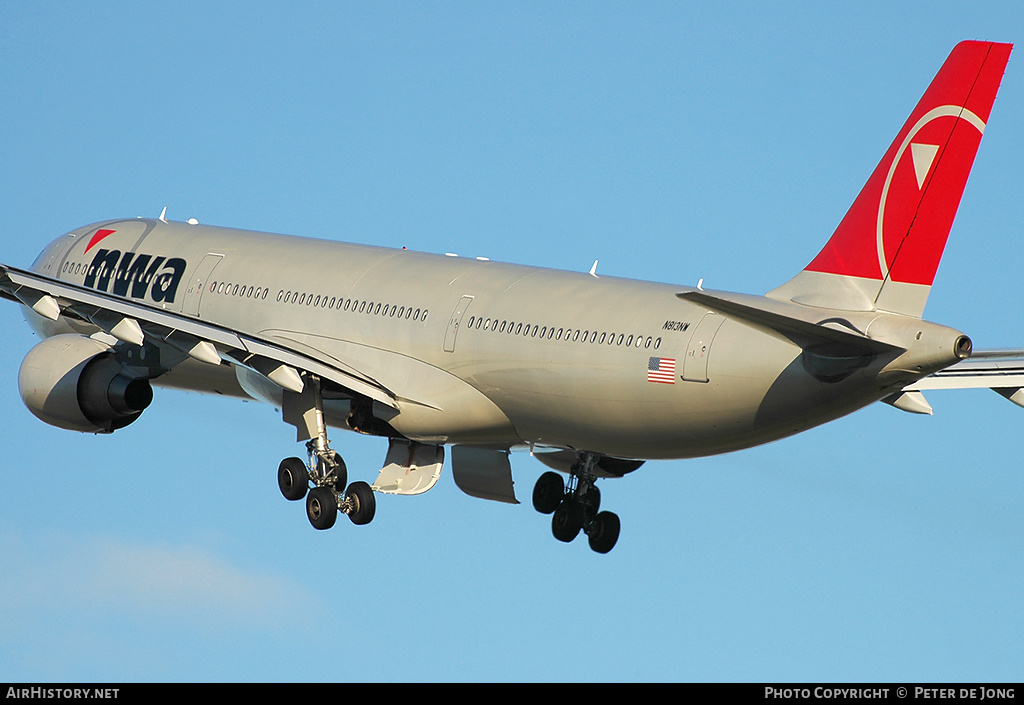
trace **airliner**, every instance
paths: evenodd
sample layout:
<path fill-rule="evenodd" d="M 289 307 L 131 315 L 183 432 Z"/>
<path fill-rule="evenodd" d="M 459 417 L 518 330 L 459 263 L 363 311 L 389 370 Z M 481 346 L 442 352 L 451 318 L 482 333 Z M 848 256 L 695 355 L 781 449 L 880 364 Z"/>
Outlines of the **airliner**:
<path fill-rule="evenodd" d="M 447 447 L 453 480 L 467 495 L 517 504 L 509 458 L 513 450 L 528 450 L 548 468 L 533 487 L 533 508 L 551 516 L 551 533 L 565 543 L 584 533 L 594 552 L 610 552 L 620 535 L 620 517 L 602 508 L 598 479 L 626 476 L 650 460 L 694 458 L 744 449 L 796 434 L 880 401 L 913 413 L 931 413 L 923 392 L 935 388 L 988 387 L 1024 406 L 1024 355 L 1017 351 L 974 351 L 966 333 L 922 319 L 926 301 L 1013 45 L 966 40 L 954 48 L 826 244 L 802 271 L 762 296 L 675 285 L 475 259 L 170 221 L 165 216 L 108 220 L 72 230 L 48 244 L 28 269 L 0 264 L 0 295 L 21 305 L 40 342 L 28 352 L 19 370 L 18 387 L 28 409 L 46 424 L 84 433 L 111 433 L 136 421 L 153 400 L 153 387 L 192 390 L 266 402 L 277 408 L 306 452 L 280 461 L 277 485 L 286 499 L 303 502 L 312 527 L 328 530 L 342 513 L 357 525 L 374 519 L 377 493 L 414 495 L 429 491 L 440 477 Z M 346 464 L 327 437 L 332 428 L 386 438 L 383 465 L 374 482 L 349 481 Z"/>

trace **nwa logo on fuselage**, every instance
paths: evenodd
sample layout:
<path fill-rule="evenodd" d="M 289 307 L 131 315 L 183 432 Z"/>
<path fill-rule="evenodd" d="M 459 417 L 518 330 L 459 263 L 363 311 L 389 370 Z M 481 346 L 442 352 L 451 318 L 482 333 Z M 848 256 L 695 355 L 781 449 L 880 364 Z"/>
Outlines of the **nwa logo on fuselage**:
<path fill-rule="evenodd" d="M 187 262 L 181 258 L 170 258 L 115 250 L 99 249 L 88 269 L 84 282 L 84 286 L 117 295 L 140 299 L 149 298 L 156 303 L 173 303 L 180 282 L 187 268 Z"/>

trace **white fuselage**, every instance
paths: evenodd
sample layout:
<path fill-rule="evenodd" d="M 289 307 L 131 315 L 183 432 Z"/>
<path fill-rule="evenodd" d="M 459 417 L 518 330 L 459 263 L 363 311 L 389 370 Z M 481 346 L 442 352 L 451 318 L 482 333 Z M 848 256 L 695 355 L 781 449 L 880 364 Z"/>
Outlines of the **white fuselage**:
<path fill-rule="evenodd" d="M 876 355 L 840 378 L 824 380 L 809 369 L 800 342 L 677 297 L 692 288 L 454 257 L 189 224 L 137 219 L 87 226 L 55 240 L 32 268 L 70 283 L 129 297 L 139 303 L 185 314 L 296 349 L 391 391 L 400 411 L 386 420 L 401 435 L 424 442 L 504 447 L 534 445 L 583 450 L 615 457 L 644 459 L 701 456 L 755 445 L 799 432 L 869 404 L 956 359 L 917 364 Z M 158 385 L 250 396 L 277 403 L 281 390 L 255 376 L 189 360 L 153 382 Z M 30 315 L 41 335 L 95 330 L 63 317 L 56 323 Z M 329 424 L 344 427 L 350 403 L 328 398 L 324 406 Z M 862 312 L 848 316 L 852 326 L 865 330 L 886 313 Z M 909 349 L 912 330 L 895 342 Z M 825 319 L 836 312 L 798 313 Z M 114 231 L 94 243 L 98 229 Z"/>

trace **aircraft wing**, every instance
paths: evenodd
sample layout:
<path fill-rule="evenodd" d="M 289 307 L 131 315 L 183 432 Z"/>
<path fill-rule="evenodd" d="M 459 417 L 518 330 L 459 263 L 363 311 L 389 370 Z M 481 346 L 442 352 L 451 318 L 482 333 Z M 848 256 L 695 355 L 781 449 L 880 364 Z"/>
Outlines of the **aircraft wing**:
<path fill-rule="evenodd" d="M 904 392 L 920 392 L 925 390 L 944 389 L 990 388 L 1020 406 L 1024 406 L 1024 350 L 975 350 L 969 358 L 920 380 L 906 388 Z"/>
<path fill-rule="evenodd" d="M 396 394 L 368 376 L 320 360 L 305 352 L 249 334 L 207 322 L 194 317 L 129 300 L 25 270 L 0 264 L 0 296 L 26 304 L 40 315 L 55 321 L 61 316 L 93 324 L 118 340 L 133 345 L 151 344 L 159 348 L 170 348 L 190 358 L 213 365 L 228 364 L 248 368 L 286 390 L 299 393 L 305 388 L 303 373 L 315 375 L 354 395 L 367 397 L 397 411 Z"/>

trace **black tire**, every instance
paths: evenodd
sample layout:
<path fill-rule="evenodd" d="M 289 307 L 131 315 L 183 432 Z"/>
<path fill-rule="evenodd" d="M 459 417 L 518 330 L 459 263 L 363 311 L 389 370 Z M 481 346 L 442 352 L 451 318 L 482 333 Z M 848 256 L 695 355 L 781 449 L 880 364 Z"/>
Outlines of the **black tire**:
<path fill-rule="evenodd" d="M 559 504 L 552 517 L 552 533 L 558 541 L 570 542 L 576 538 L 583 526 L 584 520 L 584 514 L 580 505 L 571 499 L 566 499 Z"/>
<path fill-rule="evenodd" d="M 348 515 L 353 524 L 362 525 L 370 523 L 375 515 L 375 496 L 371 487 L 366 482 L 358 481 L 348 486 L 346 493 L 346 500 L 350 500 L 354 503 L 355 507 Z"/>
<path fill-rule="evenodd" d="M 338 509 L 336 496 L 332 490 L 326 487 L 318 487 L 311 490 L 307 496 L 306 503 L 307 515 L 312 526 L 319 530 L 325 530 L 333 527 L 337 518 Z"/>
<path fill-rule="evenodd" d="M 286 499 L 293 501 L 302 500 L 308 492 L 309 476 L 305 463 L 301 459 L 293 457 L 284 459 L 279 466 L 278 478 L 279 488 Z"/>
<path fill-rule="evenodd" d="M 591 549 L 598 553 L 604 554 L 609 552 L 615 545 L 618 539 L 620 531 L 620 521 L 618 516 L 611 512 L 605 511 L 598 514 L 588 528 L 588 539 Z"/>
<path fill-rule="evenodd" d="M 542 514 L 550 514 L 554 512 L 563 499 L 565 492 L 563 479 L 558 473 L 549 471 L 542 474 L 538 479 L 534 487 L 532 500 L 534 508 Z"/>

